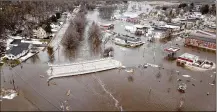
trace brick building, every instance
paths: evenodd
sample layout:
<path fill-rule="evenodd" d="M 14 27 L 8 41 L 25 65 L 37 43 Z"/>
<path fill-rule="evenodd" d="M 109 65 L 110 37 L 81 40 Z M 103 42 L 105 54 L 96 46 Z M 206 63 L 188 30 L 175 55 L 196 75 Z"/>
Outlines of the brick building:
<path fill-rule="evenodd" d="M 185 45 L 189 45 L 192 46 L 206 49 L 211 50 L 216 50 L 216 35 L 203 31 L 198 30 L 198 31 L 191 32 L 189 36 L 185 38 Z"/>

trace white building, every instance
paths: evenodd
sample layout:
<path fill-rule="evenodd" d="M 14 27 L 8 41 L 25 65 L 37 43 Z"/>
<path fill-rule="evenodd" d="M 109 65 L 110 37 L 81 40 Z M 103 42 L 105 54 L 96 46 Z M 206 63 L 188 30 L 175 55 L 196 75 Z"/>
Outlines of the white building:
<path fill-rule="evenodd" d="M 38 38 L 42 39 L 47 37 L 47 34 L 45 30 L 41 27 L 40 27 L 35 30 L 33 30 L 33 35 L 37 37 Z"/>
<path fill-rule="evenodd" d="M 27 54 L 31 48 L 32 45 L 28 43 L 23 43 L 22 44 L 21 39 L 15 39 L 10 43 L 12 47 L 6 51 L 6 55 L 5 56 L 6 58 L 14 60 L 14 59 L 18 59 L 23 56 Z"/>

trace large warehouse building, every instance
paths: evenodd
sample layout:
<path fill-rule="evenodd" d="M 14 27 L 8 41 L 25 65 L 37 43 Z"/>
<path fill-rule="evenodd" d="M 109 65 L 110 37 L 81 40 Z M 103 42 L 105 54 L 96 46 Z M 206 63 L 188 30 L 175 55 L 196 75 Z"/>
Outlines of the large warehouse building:
<path fill-rule="evenodd" d="M 210 50 L 214 50 L 215 52 L 216 48 L 216 35 L 214 34 L 199 30 L 193 32 L 191 32 L 189 36 L 186 38 L 185 39 L 185 45 L 196 46 L 194 47 L 204 48 Z"/>

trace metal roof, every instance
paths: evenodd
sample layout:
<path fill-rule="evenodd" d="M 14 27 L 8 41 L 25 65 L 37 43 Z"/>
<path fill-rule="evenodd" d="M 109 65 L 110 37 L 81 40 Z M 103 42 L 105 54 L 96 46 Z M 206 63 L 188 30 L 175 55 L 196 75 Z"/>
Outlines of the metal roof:
<path fill-rule="evenodd" d="M 216 35 L 214 35 L 210 33 L 202 31 L 197 31 L 195 32 L 191 32 L 188 38 L 191 38 L 200 40 L 208 42 L 216 43 Z"/>
<path fill-rule="evenodd" d="M 135 42 L 140 42 L 142 40 L 139 38 L 132 37 L 125 35 L 120 35 L 122 36 L 117 36 L 115 37 L 123 40 L 125 40 Z"/>
<path fill-rule="evenodd" d="M 28 43 L 22 43 L 18 44 L 18 46 L 13 46 L 9 51 L 8 49 L 7 54 L 14 54 L 12 55 L 16 56 L 21 53 L 25 50 L 28 50 L 28 48 L 30 44 Z"/>

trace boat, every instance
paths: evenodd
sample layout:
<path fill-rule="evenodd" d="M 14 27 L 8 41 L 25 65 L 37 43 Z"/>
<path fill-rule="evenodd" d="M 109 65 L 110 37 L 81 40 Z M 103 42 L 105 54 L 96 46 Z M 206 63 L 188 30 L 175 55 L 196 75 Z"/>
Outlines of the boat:
<path fill-rule="evenodd" d="M 185 91 L 187 87 L 188 86 L 184 83 L 180 83 L 182 84 L 179 84 L 178 89 L 179 92 L 184 93 L 185 93 Z"/>

